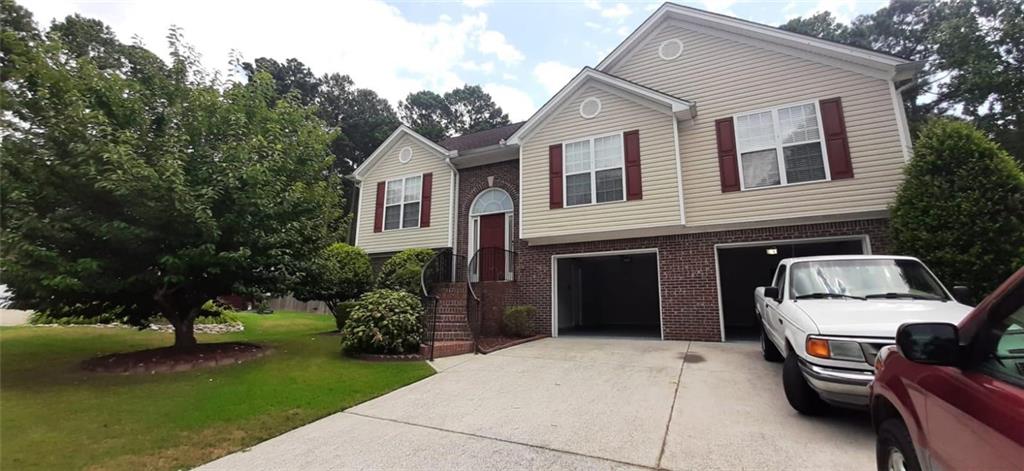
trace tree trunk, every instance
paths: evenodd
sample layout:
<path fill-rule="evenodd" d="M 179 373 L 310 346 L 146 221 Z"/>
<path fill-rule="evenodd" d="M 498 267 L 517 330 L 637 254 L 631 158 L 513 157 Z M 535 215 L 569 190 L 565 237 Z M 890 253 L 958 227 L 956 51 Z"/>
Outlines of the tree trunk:
<path fill-rule="evenodd" d="M 178 322 L 173 324 L 175 337 L 174 348 L 177 349 L 188 349 L 194 347 L 197 343 L 194 333 L 194 316 L 188 315 Z"/>

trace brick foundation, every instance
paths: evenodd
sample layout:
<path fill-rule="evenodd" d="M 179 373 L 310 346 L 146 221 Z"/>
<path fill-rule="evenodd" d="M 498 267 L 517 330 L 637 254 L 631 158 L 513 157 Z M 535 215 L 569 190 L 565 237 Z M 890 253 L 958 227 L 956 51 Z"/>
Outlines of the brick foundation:
<path fill-rule="evenodd" d="M 833 236 L 868 235 L 873 254 L 884 254 L 888 251 L 887 219 L 874 219 L 853 221 L 699 233 L 659 237 L 522 247 L 519 252 L 514 295 L 515 304 L 530 304 L 538 310 L 533 325 L 534 333 L 551 335 L 552 272 L 552 255 L 657 248 L 659 256 L 662 324 L 665 340 L 721 341 L 717 279 L 715 269 L 715 244 L 766 241 L 779 241 Z"/>

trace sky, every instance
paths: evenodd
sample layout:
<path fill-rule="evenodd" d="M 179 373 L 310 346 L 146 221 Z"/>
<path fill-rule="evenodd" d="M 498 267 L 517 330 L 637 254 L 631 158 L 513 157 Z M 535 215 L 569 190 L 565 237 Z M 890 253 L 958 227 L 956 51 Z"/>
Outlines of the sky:
<path fill-rule="evenodd" d="M 662 3 L 648 1 L 564 0 L 555 2 L 483 0 L 398 2 L 378 0 L 309 1 L 305 0 L 264 1 L 208 0 L 18 0 L 31 11 L 42 28 L 54 19 L 75 13 L 102 20 L 126 43 L 138 37 L 147 47 L 166 58 L 166 34 L 172 24 L 183 29 L 185 39 L 201 53 L 205 68 L 231 74 L 228 63 L 233 50 L 247 60 L 268 56 L 281 61 L 295 56 L 319 75 L 334 72 L 350 75 L 357 86 L 372 89 L 395 104 L 409 93 L 426 89 L 441 93 L 466 84 L 480 84 L 514 121 L 525 120 L 585 66 L 595 66 Z M 828 10 L 844 22 L 885 5 L 885 0 L 685 0 L 678 3 L 775 26 L 791 18 Z"/>

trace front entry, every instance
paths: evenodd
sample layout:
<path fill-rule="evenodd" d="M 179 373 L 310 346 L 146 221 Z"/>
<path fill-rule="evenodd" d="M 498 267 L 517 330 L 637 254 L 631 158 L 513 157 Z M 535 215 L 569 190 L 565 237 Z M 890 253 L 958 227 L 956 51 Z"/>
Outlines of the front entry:
<path fill-rule="evenodd" d="M 505 224 L 507 216 L 503 213 L 480 216 L 480 246 L 481 250 L 478 254 L 478 262 L 480 266 L 480 281 L 495 281 L 504 280 L 505 270 L 505 248 L 506 231 Z"/>
<path fill-rule="evenodd" d="M 508 193 L 498 188 L 488 188 L 478 195 L 471 206 L 469 217 L 469 250 L 470 280 L 475 281 L 508 281 L 512 280 L 514 266 L 512 256 L 513 245 L 512 241 L 514 213 L 512 199 Z"/>

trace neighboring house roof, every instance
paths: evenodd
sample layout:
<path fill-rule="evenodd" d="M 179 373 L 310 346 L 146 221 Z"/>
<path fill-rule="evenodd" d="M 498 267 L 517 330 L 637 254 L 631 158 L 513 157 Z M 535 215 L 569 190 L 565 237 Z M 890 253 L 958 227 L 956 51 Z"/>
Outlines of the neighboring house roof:
<path fill-rule="evenodd" d="M 521 127 L 526 122 L 524 121 L 486 130 L 449 138 L 443 140 L 439 142 L 442 147 L 460 152 L 487 147 L 500 144 L 502 141 L 507 139 Z"/>
<path fill-rule="evenodd" d="M 682 119 L 690 119 L 696 115 L 696 102 L 682 99 L 589 67 L 584 67 L 577 75 L 532 116 L 512 135 L 506 140 L 510 144 L 517 144 L 531 132 L 553 111 L 574 92 L 587 83 L 595 82 L 608 86 L 616 90 L 634 95 L 656 106 L 661 106 L 665 111 L 673 114 Z"/>
<path fill-rule="evenodd" d="M 923 66 L 923 62 L 915 62 L 889 54 L 843 44 L 788 31 L 782 29 L 737 18 L 670 3 L 664 3 L 646 20 L 603 60 L 597 66 L 597 70 L 609 70 L 626 57 L 656 26 L 669 19 L 676 19 L 722 32 L 745 37 L 760 42 L 765 47 L 785 47 L 812 54 L 820 58 L 829 58 L 836 59 L 838 65 L 858 66 L 869 70 L 878 71 L 877 75 L 887 74 L 887 78 L 893 80 L 909 79 Z"/>
<path fill-rule="evenodd" d="M 388 153 L 399 141 L 404 136 L 409 136 L 420 142 L 427 148 L 437 153 L 439 158 L 445 158 L 457 155 L 457 150 L 449 150 L 442 147 L 416 132 L 407 126 L 403 124 L 396 129 L 365 161 L 356 168 L 351 176 L 357 180 L 361 180 L 366 174 L 380 159 L 380 157 Z"/>

